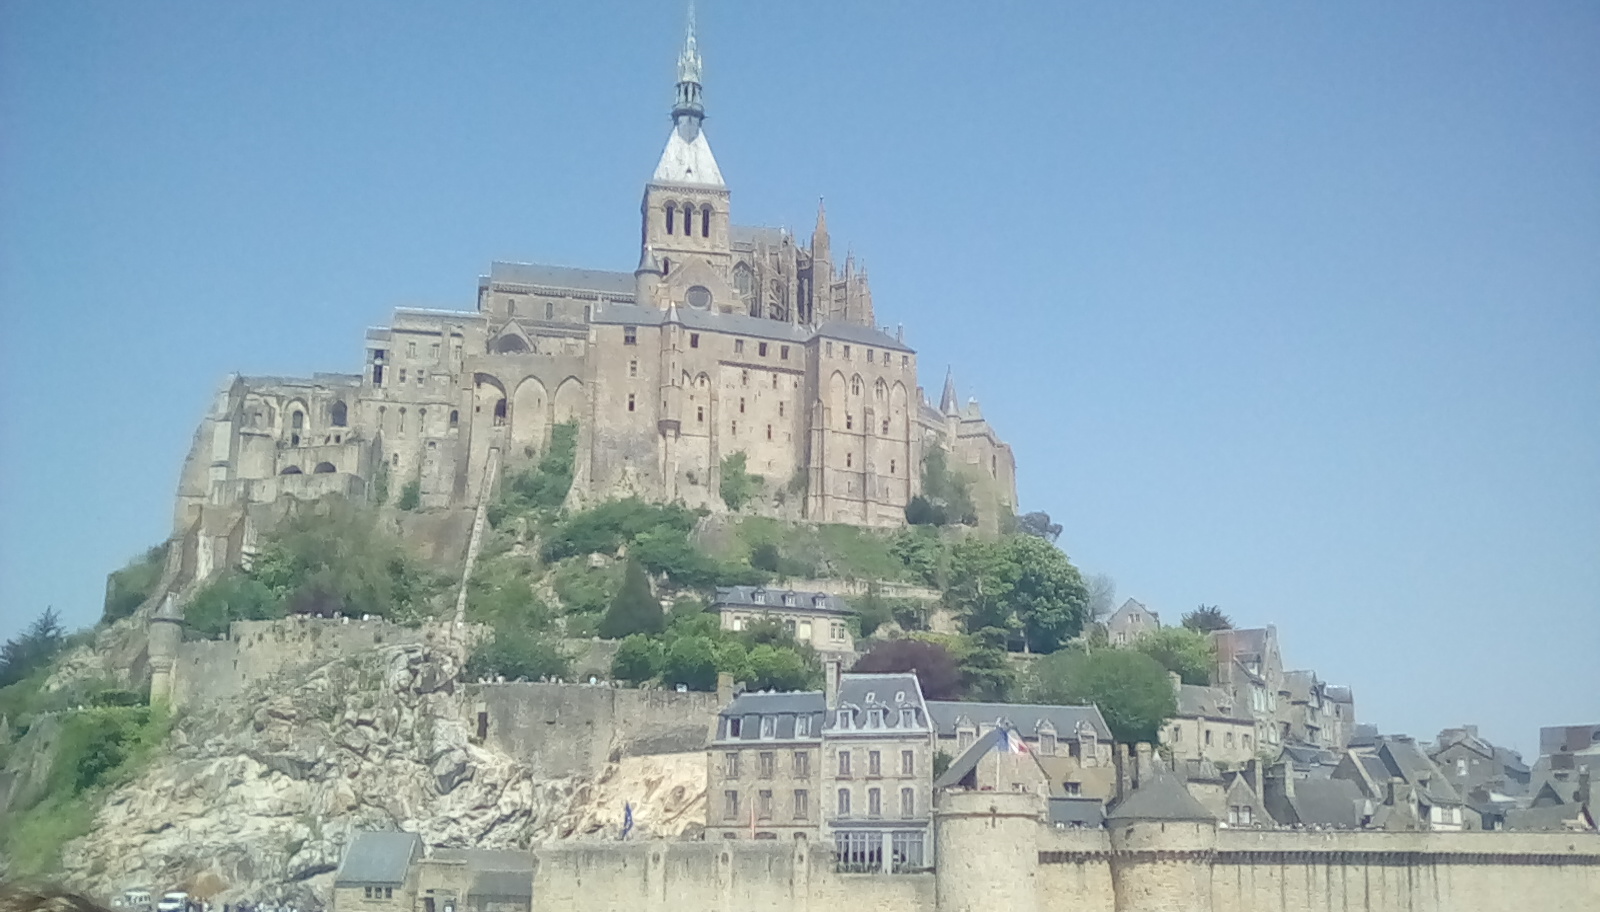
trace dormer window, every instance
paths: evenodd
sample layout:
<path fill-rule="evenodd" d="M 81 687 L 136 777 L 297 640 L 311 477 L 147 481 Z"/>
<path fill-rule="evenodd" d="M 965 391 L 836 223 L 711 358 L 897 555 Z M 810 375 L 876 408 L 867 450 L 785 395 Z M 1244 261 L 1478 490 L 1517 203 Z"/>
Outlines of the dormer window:
<path fill-rule="evenodd" d="M 823 608 L 826 604 L 826 596 L 820 594 L 813 597 L 813 601 L 814 607 Z"/>
<path fill-rule="evenodd" d="M 907 708 L 900 710 L 900 725 L 907 728 L 915 726 L 916 722 L 915 718 L 916 714 L 914 709 Z"/>
<path fill-rule="evenodd" d="M 786 606 L 791 607 L 795 606 L 796 600 L 793 593 L 785 593 L 782 597 L 783 604 Z"/>
<path fill-rule="evenodd" d="M 728 737 L 733 738 L 737 738 L 741 736 L 742 724 L 742 719 L 738 717 L 731 717 L 728 721 Z"/>
<path fill-rule="evenodd" d="M 837 712 L 836 727 L 840 729 L 847 729 L 851 728 L 851 711 L 842 709 Z"/>
<path fill-rule="evenodd" d="M 775 737 L 775 724 L 776 720 L 774 716 L 762 716 L 760 722 L 760 737 L 764 739 L 770 739 Z"/>
<path fill-rule="evenodd" d="M 811 719 L 810 715 L 796 715 L 795 724 L 795 733 L 796 737 L 804 737 L 810 735 Z"/>
<path fill-rule="evenodd" d="M 766 596 L 765 592 L 757 591 L 752 594 L 752 599 L 753 603 L 763 605 L 766 603 Z"/>
<path fill-rule="evenodd" d="M 872 728 L 882 728 L 884 724 L 884 712 L 880 709 L 871 709 L 868 714 L 868 726 Z"/>

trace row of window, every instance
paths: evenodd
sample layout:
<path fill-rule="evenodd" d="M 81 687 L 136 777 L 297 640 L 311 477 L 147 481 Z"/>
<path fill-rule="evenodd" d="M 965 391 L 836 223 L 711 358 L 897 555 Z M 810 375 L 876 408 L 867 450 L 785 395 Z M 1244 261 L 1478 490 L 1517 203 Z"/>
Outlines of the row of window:
<path fill-rule="evenodd" d="M 808 619 L 784 619 L 783 623 L 786 631 L 792 638 L 804 642 L 811 642 L 813 638 L 813 622 Z M 843 622 L 832 622 L 829 626 L 829 636 L 832 641 L 837 643 L 846 641 L 847 627 Z M 744 629 L 748 620 L 755 618 L 766 618 L 766 615 L 749 616 L 735 615 L 730 618 L 729 629 L 739 631 Z"/>
<path fill-rule="evenodd" d="M 775 751 L 762 751 L 757 756 L 756 777 L 763 779 L 774 778 L 777 764 Z M 810 778 L 810 751 L 792 751 L 790 769 L 794 778 Z M 723 771 L 725 779 L 738 780 L 741 772 L 741 752 L 729 751 L 724 754 Z M 879 777 L 883 775 L 882 750 L 866 750 L 866 777 Z M 852 778 L 852 750 L 842 749 L 837 752 L 837 777 L 843 779 Z M 899 775 L 904 776 L 916 776 L 916 757 L 914 749 L 900 751 Z M 797 716 L 796 737 L 803 737 L 809 734 L 810 716 Z M 776 717 L 766 716 L 762 718 L 762 736 L 771 738 Z M 740 718 L 729 719 L 729 737 L 738 737 L 741 731 Z"/>
<path fill-rule="evenodd" d="M 837 778 L 852 778 L 852 750 L 842 749 L 837 752 Z M 882 775 L 881 751 L 877 750 L 866 750 L 867 761 L 866 776 L 875 777 Z M 901 750 L 900 776 L 915 776 L 915 750 Z M 902 725 L 914 725 L 914 710 L 903 710 Z M 878 725 L 882 724 L 880 715 Z M 841 713 L 841 722 L 845 714 Z"/>
<path fill-rule="evenodd" d="M 878 363 L 878 352 L 872 348 L 865 348 L 865 360 L 867 364 Z M 851 344 L 841 344 L 842 360 L 849 361 L 853 360 L 853 348 Z M 830 339 L 824 342 L 824 355 L 828 358 L 834 358 L 834 344 Z M 892 352 L 885 350 L 881 352 L 881 363 L 885 366 L 891 365 Z M 909 355 L 901 354 L 901 368 L 909 368 Z"/>
<path fill-rule="evenodd" d="M 779 813 L 773 789 L 756 790 L 753 807 L 748 810 L 744 808 L 740 791 L 736 789 L 724 790 L 723 820 L 734 822 L 741 821 L 749 817 L 762 822 L 776 819 Z M 860 814 L 870 818 L 884 817 L 883 789 L 876 787 L 866 789 L 866 801 L 864 809 L 855 805 L 852 788 L 838 788 L 836 794 L 836 818 L 848 818 Z M 805 821 L 810 819 L 809 789 L 793 789 L 788 818 L 795 821 Z M 912 786 L 899 789 L 898 815 L 905 820 L 916 817 L 916 790 Z"/>
<path fill-rule="evenodd" d="M 697 209 L 694 204 L 686 202 L 681 205 L 681 220 L 679 217 L 680 205 L 669 201 L 665 207 L 665 230 L 668 235 L 679 233 L 685 236 L 694 236 L 697 211 L 701 238 L 709 238 L 713 208 L 709 205 L 703 205 Z"/>
<path fill-rule="evenodd" d="M 1202 731 L 1203 746 L 1209 747 L 1213 745 L 1213 729 L 1207 728 Z M 1224 732 L 1223 747 L 1230 749 L 1235 746 L 1235 735 L 1232 731 Z M 1181 726 L 1173 726 L 1171 742 L 1177 744 L 1182 742 L 1183 730 Z M 1251 750 L 1252 737 L 1247 734 L 1240 734 L 1240 747 L 1247 751 Z"/>
<path fill-rule="evenodd" d="M 369 900 L 376 899 L 382 899 L 387 900 L 393 898 L 393 887 L 380 887 L 368 886 L 364 888 L 364 898 Z"/>
<path fill-rule="evenodd" d="M 1066 756 L 1079 759 L 1082 766 L 1088 767 L 1097 765 L 1096 739 L 1093 734 L 1086 733 L 1078 738 L 1066 738 Z M 1061 740 L 1055 732 L 1042 732 L 1034 739 L 1035 743 L 1032 749 L 1041 756 L 1060 756 Z M 975 743 L 979 733 L 973 729 L 958 730 L 956 751 L 958 755 Z"/>
<path fill-rule="evenodd" d="M 1248 826 L 1253 825 L 1253 808 L 1248 805 L 1230 805 L 1228 811 L 1228 825 L 1233 826 Z"/>
<path fill-rule="evenodd" d="M 845 873 L 875 873 L 884 871 L 885 833 L 873 831 L 843 831 L 835 834 L 835 864 L 838 871 Z M 925 864 L 924 833 L 919 830 L 888 833 L 889 873 L 900 873 L 922 869 Z"/>
<path fill-rule="evenodd" d="M 765 739 L 775 737 L 777 715 L 765 715 L 760 717 L 759 736 Z M 808 737 L 812 731 L 812 717 L 808 714 L 800 714 L 795 717 L 795 737 Z M 728 719 L 728 737 L 737 738 L 742 736 L 744 717 L 735 716 Z M 797 752 L 795 758 L 797 775 L 809 775 L 809 756 L 802 756 L 804 752 Z M 799 773 L 800 763 L 805 763 L 806 773 Z"/>

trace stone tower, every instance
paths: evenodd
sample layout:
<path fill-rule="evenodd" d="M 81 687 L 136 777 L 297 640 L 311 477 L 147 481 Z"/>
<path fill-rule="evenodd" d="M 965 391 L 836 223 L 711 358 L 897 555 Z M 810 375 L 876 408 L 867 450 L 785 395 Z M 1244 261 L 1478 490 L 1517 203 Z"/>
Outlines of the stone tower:
<path fill-rule="evenodd" d="M 731 308 L 736 299 L 731 284 L 732 255 L 730 245 L 729 194 L 703 128 L 705 116 L 702 81 L 703 62 L 698 50 L 692 7 L 685 42 L 679 57 L 675 100 L 671 113 L 673 125 L 660 160 L 645 189 L 641 210 L 641 270 L 659 264 L 662 279 L 651 300 L 637 300 L 638 305 L 663 308 L 674 303 L 710 310 L 713 301 Z"/>
<path fill-rule="evenodd" d="M 1171 774 L 1159 769 L 1146 776 L 1141 768 L 1142 782 L 1106 819 L 1112 850 L 1112 879 L 1117 910 L 1127 912 L 1212 912 L 1210 868 L 1216 848 L 1216 820 Z"/>
<path fill-rule="evenodd" d="M 1038 853 L 1034 849 L 1045 810 L 1041 796 L 1029 792 L 961 791 L 952 789 L 941 793 L 935 819 L 939 863 L 936 890 L 937 912 L 988 912 L 995 909 L 1010 912 L 1037 912 Z"/>

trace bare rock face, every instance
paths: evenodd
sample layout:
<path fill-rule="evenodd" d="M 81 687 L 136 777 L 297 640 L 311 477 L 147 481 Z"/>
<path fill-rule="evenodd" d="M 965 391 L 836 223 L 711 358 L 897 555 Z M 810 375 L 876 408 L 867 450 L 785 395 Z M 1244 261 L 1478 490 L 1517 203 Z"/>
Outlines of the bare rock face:
<path fill-rule="evenodd" d="M 518 761 L 473 742 L 464 709 L 453 693 L 461 659 L 449 649 L 401 644 L 341 658 L 315 669 L 265 683 L 237 699 L 180 717 L 165 757 L 108 799 L 89 836 L 68 845 L 63 861 L 69 883 L 107 896 L 129 888 L 193 887 L 221 900 L 287 901 L 308 909 L 325 903 L 342 852 L 356 829 L 401 829 L 419 832 L 428 846 L 528 848 L 546 839 L 595 835 L 621 826 L 624 802 L 632 801 L 639 835 L 680 835 L 697 827 L 704 808 L 704 762 L 702 753 L 625 758 L 592 776 L 539 781 Z"/>

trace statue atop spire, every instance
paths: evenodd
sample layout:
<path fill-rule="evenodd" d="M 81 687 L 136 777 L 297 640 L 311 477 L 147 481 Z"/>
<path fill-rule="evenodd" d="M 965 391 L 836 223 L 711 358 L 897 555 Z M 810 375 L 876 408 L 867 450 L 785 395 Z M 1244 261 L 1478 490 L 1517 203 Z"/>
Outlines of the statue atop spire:
<path fill-rule="evenodd" d="M 672 115 L 676 129 L 686 142 L 692 142 L 699 131 L 704 115 L 702 96 L 702 59 L 697 48 L 697 43 L 694 2 L 689 2 L 685 43 L 678 60 L 678 72 L 677 93 Z"/>

